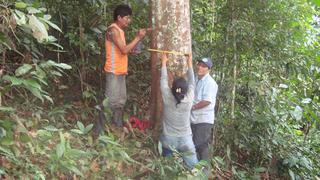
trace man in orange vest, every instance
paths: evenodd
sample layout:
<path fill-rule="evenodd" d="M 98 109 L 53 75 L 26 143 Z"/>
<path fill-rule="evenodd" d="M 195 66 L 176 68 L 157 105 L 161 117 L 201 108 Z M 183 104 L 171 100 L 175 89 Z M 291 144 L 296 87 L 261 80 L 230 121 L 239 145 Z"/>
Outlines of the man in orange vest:
<path fill-rule="evenodd" d="M 123 124 L 123 109 L 126 102 L 127 97 L 126 92 L 126 78 L 128 66 L 128 53 L 134 53 L 133 50 L 137 45 L 144 37 L 149 29 L 140 29 L 136 34 L 135 38 L 128 44 L 126 44 L 124 29 L 130 25 L 132 16 L 132 12 L 131 8 L 127 5 L 118 5 L 115 9 L 113 14 L 114 22 L 107 28 L 105 44 L 106 52 L 106 60 L 105 64 L 104 69 L 106 73 L 106 89 L 105 94 L 108 99 L 109 107 L 112 112 L 112 121 L 116 126 L 121 127 Z"/>

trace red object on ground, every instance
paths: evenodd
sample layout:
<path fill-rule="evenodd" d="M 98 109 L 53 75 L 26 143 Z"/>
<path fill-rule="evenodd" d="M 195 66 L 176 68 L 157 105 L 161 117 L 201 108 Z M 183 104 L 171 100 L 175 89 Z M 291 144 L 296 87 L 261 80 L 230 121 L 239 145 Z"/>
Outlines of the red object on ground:
<path fill-rule="evenodd" d="M 128 123 L 129 123 L 130 123 L 132 128 L 136 128 L 140 130 L 142 132 L 146 131 L 144 130 L 152 127 L 152 125 L 151 121 L 147 120 L 139 119 L 133 116 L 131 117 L 130 117 L 128 121 L 129 122 L 124 124 L 124 128 L 125 126 L 128 130 L 129 128 L 129 127 Z"/>

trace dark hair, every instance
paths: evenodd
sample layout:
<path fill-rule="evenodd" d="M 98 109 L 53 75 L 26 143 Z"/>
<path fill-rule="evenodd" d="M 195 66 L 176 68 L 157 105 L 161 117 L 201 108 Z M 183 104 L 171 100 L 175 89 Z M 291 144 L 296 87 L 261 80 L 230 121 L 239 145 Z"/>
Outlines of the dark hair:
<path fill-rule="evenodd" d="M 114 10 L 114 12 L 113 16 L 115 22 L 116 21 L 118 16 L 120 15 L 122 17 L 130 15 L 132 15 L 132 9 L 127 5 L 118 5 Z"/>
<path fill-rule="evenodd" d="M 178 105 L 184 97 L 188 90 L 188 85 L 186 81 L 183 77 L 178 77 L 180 78 L 176 78 L 173 82 L 171 90 L 177 102 L 176 105 Z"/>

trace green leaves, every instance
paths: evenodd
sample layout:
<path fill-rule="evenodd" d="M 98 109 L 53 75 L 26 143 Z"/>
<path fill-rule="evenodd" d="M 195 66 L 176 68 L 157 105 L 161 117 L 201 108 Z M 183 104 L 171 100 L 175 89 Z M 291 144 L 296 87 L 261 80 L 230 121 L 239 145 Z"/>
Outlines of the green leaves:
<path fill-rule="evenodd" d="M 311 103 L 312 99 L 308 98 L 303 98 L 305 99 L 302 99 L 301 103 L 306 104 L 307 104 Z"/>
<path fill-rule="evenodd" d="M 60 130 L 55 127 L 51 125 L 47 126 L 43 128 L 48 131 L 55 132 L 59 131 Z"/>
<path fill-rule="evenodd" d="M 314 6 L 319 0 L 301 1 L 279 1 L 273 0 L 262 3 L 255 1 L 215 1 L 214 5 L 206 1 L 191 1 L 192 23 L 193 51 L 196 56 L 210 56 L 216 60 L 213 75 L 219 85 L 219 109 L 215 126 L 215 136 L 218 140 L 215 144 L 215 152 L 222 153 L 229 171 L 234 166 L 233 171 L 238 174 L 232 178 L 247 179 L 254 179 L 250 177 L 267 171 L 265 162 L 278 158 L 289 159 L 293 162 L 296 155 L 301 153 L 300 162 L 303 157 L 310 161 L 309 165 L 301 165 L 304 163 L 297 163 L 291 168 L 290 163 L 282 164 L 281 167 L 287 174 L 285 178 L 294 177 L 302 179 L 314 179 L 315 172 L 320 170 L 319 162 L 319 152 L 314 144 L 310 143 L 317 139 L 319 132 L 317 115 L 320 110 L 319 93 L 319 73 L 315 67 L 319 67 L 319 22 L 318 18 L 319 8 Z M 234 106 L 235 112 L 235 118 L 231 118 L 230 111 Z M 239 161 L 245 168 L 232 164 Z M 290 168 L 292 173 L 288 174 Z M 247 168 L 244 172 L 239 172 Z"/>
<path fill-rule="evenodd" d="M 34 88 L 40 91 L 41 91 L 41 86 L 36 80 L 32 79 L 26 79 L 28 80 L 23 80 L 22 83 L 28 88 Z"/>
<path fill-rule="evenodd" d="M 17 24 L 21 26 L 25 25 L 27 21 L 26 19 L 26 15 L 22 12 L 18 10 L 14 10 L 14 15 L 13 13 L 16 23 L 17 21 Z"/>
<path fill-rule="evenodd" d="M 78 134 L 82 134 L 80 135 L 86 134 L 93 128 L 93 124 L 89 124 L 88 126 L 84 127 L 84 125 L 79 121 L 77 121 L 77 125 L 79 129 L 71 129 L 71 132 Z"/>
<path fill-rule="evenodd" d="M 290 179 L 292 180 L 295 180 L 296 179 L 295 176 L 294 172 L 290 169 L 289 170 Z"/>
<path fill-rule="evenodd" d="M 84 177 L 84 176 L 81 172 L 76 166 L 68 164 L 67 166 L 66 164 L 66 168 L 69 170 L 82 177 Z"/>
<path fill-rule="evenodd" d="M 82 172 L 80 171 L 76 162 L 77 161 L 82 158 L 86 158 L 87 157 L 89 153 L 86 152 L 78 149 L 71 148 L 70 144 L 69 139 L 66 139 L 67 133 L 63 133 L 62 131 L 59 131 L 60 142 L 56 145 L 56 153 L 55 155 L 51 155 L 51 160 L 55 163 L 59 163 L 57 164 L 53 164 L 53 167 L 60 166 L 66 169 L 62 169 L 60 170 L 64 171 L 68 170 L 82 177 L 84 176 Z"/>
<path fill-rule="evenodd" d="M 266 172 L 267 170 L 267 168 L 263 167 L 257 167 L 259 168 L 255 168 L 254 171 L 254 172 L 259 173 Z"/>
<path fill-rule="evenodd" d="M 71 69 L 71 66 L 64 63 L 57 63 L 51 60 L 50 60 L 39 63 L 40 64 L 29 65 L 31 64 L 24 64 L 16 69 L 15 72 L 15 76 L 6 75 L 2 77 L 2 79 L 11 83 L 11 86 L 15 86 L 26 89 L 43 102 L 45 99 L 53 103 L 53 100 L 45 90 L 43 90 L 43 85 L 48 85 L 48 77 L 51 76 L 62 76 L 61 72 L 66 69 Z M 55 69 L 59 70 L 60 72 L 56 71 Z"/>
<path fill-rule="evenodd" d="M 15 7 L 18 8 L 23 9 L 27 7 L 27 4 L 23 2 L 15 2 Z"/>
<path fill-rule="evenodd" d="M 320 0 L 308 0 L 310 1 L 315 4 L 315 5 L 320 7 Z"/>
<path fill-rule="evenodd" d="M 104 136 L 99 136 L 98 140 L 106 144 L 111 144 L 117 146 L 122 146 L 110 137 L 103 135 Z"/>
<path fill-rule="evenodd" d="M 11 86 L 16 86 L 24 88 L 28 90 L 36 97 L 40 99 L 42 100 L 40 101 L 44 101 L 44 97 L 45 98 L 50 101 L 52 101 L 52 100 L 49 96 L 45 96 L 48 94 L 46 92 L 42 90 L 41 86 L 37 81 L 33 79 L 29 79 L 17 78 L 13 76 L 6 75 L 3 77 L 3 81 L 4 80 L 11 82 Z M 19 74 L 20 72 L 22 76 L 23 73 L 26 73 L 26 71 L 20 69 L 18 72 Z"/>
<path fill-rule="evenodd" d="M 56 153 L 58 158 L 61 158 L 65 152 L 66 149 L 65 144 L 65 139 L 62 133 L 63 132 L 59 132 L 60 139 L 60 143 L 58 145 L 57 143 L 56 149 Z"/>
<path fill-rule="evenodd" d="M 13 48 L 12 44 L 13 44 L 11 40 L 4 32 L 0 32 L 0 43 L 6 47 L 7 49 L 11 50 Z M 1 52 L 5 49 L 3 48 L 1 48 L 0 51 Z"/>
<path fill-rule="evenodd" d="M 23 81 L 22 79 L 7 75 L 6 75 L 1 79 L 11 82 L 11 86 L 20 85 L 24 82 Z"/>
<path fill-rule="evenodd" d="M 214 151 L 222 157 L 214 157 L 212 161 L 218 174 L 233 171 L 231 179 L 251 179 L 255 175 L 266 172 L 266 168 L 271 160 L 276 159 L 283 178 L 309 179 L 319 169 L 317 163 L 319 156 L 319 132 L 317 128 L 319 120 L 319 76 L 318 65 L 320 61 L 318 48 L 313 47 L 312 42 L 318 43 L 318 34 L 311 35 L 313 25 L 309 25 L 310 14 L 315 15 L 314 7 L 310 8 L 308 1 L 319 6 L 319 0 L 299 1 L 279 1 L 273 0 L 261 2 L 257 1 L 190 1 L 192 12 L 193 50 L 196 58 L 202 56 L 212 56 L 215 60 L 215 68 L 213 73 L 219 85 L 219 111 L 217 115 L 215 137 L 216 141 Z M 99 1 L 89 0 L 80 5 L 77 1 L 33 1 L 32 4 L 21 2 L 14 2 L 16 9 L 11 10 L 13 20 L 6 24 L 5 19 L 11 19 L 10 15 L 3 19 L 4 32 L 0 32 L 0 43 L 3 50 L 10 49 L 4 57 L 6 69 L 1 77 L 1 93 L 4 106 L 0 107 L 1 114 L 27 114 L 26 122 L 56 123 L 58 128 L 51 125 L 37 131 L 35 137 L 27 141 L 27 146 L 21 145 L 21 158 L 29 157 L 27 167 L 22 162 L 18 167 L 24 167 L 28 173 L 27 177 L 34 177 L 37 169 L 29 170 L 32 164 L 41 163 L 43 174 L 50 177 L 57 177 L 73 175 L 88 178 L 88 165 L 94 160 L 99 165 L 96 177 L 118 171 L 120 161 L 130 162 L 130 153 L 123 153 L 126 149 L 113 136 L 100 136 L 96 142 L 88 143 L 93 124 L 84 124 L 78 121 L 72 130 L 64 130 L 60 126 L 69 126 L 69 112 L 74 111 L 74 107 L 67 108 L 57 103 L 57 113 L 48 113 L 48 119 L 34 117 L 33 112 L 23 112 L 19 106 L 16 111 L 10 101 L 17 102 L 16 97 L 25 99 L 32 103 L 34 99 L 53 101 L 49 95 L 50 90 L 54 91 L 57 85 L 61 87 L 60 91 L 67 91 L 66 87 L 72 87 L 73 83 L 66 85 L 59 80 L 71 66 L 54 60 L 44 61 L 44 59 L 56 57 L 63 62 L 73 63 L 75 68 L 71 78 L 78 78 L 78 74 L 83 75 L 83 97 L 91 100 L 98 95 L 96 88 L 87 88 L 88 78 L 97 73 L 101 64 L 97 59 L 102 59 L 104 23 L 112 20 L 110 13 L 114 5 L 113 1 Z M 145 73 L 149 68 L 148 62 L 149 56 L 145 53 L 132 62 L 129 84 L 131 101 L 136 93 L 136 102 L 127 103 L 130 110 L 136 107 L 136 113 L 141 113 L 140 105 L 147 105 L 141 96 L 141 91 L 146 98 L 149 94 L 149 80 Z M 158 156 L 151 160 L 146 157 L 151 163 L 156 178 L 167 177 L 170 172 L 174 175 L 183 174 L 174 162 L 167 166 Z M 1 141 L 1 147 L 13 152 L 11 147 L 19 143 L 14 141 L 15 133 L 11 130 L 17 126 L 13 125 L 8 128 L 1 126 L 0 130 Z M 146 23 L 144 16 L 148 7 L 132 1 L 131 5 L 138 10 L 134 28 L 144 27 Z M 235 119 L 230 119 L 230 103 L 235 102 Z M 137 159 L 153 152 L 157 147 L 156 143 L 151 143 L 153 149 L 147 153 L 137 155 Z M 146 142 L 135 142 L 130 145 L 144 149 Z M 9 60 L 16 62 L 32 63 L 12 67 Z M 50 30 L 65 33 L 56 37 L 50 36 Z M 35 148 L 36 163 L 28 152 Z M 107 98 L 103 101 L 105 112 L 109 113 Z M 232 82 L 236 82 L 234 99 L 231 90 Z M 86 118 L 82 114 L 80 118 L 71 117 L 72 121 L 81 119 L 84 123 Z M 64 43 L 66 53 L 61 53 L 62 46 L 54 43 Z M 53 15 L 48 15 L 40 5 L 44 5 Z M 236 78 L 233 78 L 232 68 L 237 67 Z M 46 112 L 47 104 L 37 108 Z M 7 158 L 14 154 L 1 151 Z M 297 161 L 291 158 L 297 156 L 298 152 L 302 154 Z M 22 129 L 20 125 L 19 131 L 27 132 L 31 127 Z M 85 56 L 80 61 L 80 49 Z M 53 48 L 59 48 L 58 53 L 52 52 Z M 11 169 L 5 169 L 1 172 L 9 173 Z M 271 88 L 276 89 L 273 93 L 269 93 Z M 284 158 L 287 164 L 280 164 Z M 307 70 L 313 65 L 315 70 Z M 92 158 L 91 153 L 100 158 Z M 309 35 L 309 42 L 304 42 Z M 241 167 L 234 163 L 241 163 Z M 160 154 L 162 149 L 158 146 Z M 15 51 L 21 51 L 20 55 Z M 235 61 L 232 57 L 238 57 Z"/>
<path fill-rule="evenodd" d="M 0 127 L 0 139 L 6 136 L 6 130 L 2 127 Z"/>
<path fill-rule="evenodd" d="M 5 112 L 13 112 L 17 110 L 11 107 L 0 106 L 0 111 Z"/>
<path fill-rule="evenodd" d="M 31 29 L 33 33 L 33 35 L 37 40 L 40 43 L 44 42 L 48 40 L 48 33 L 46 28 L 44 24 L 38 20 L 38 18 L 32 14 L 28 16 L 29 20 L 29 26 Z M 37 12 L 32 12 L 35 13 Z"/>
<path fill-rule="evenodd" d="M 49 19 L 39 17 L 40 20 L 48 24 L 48 25 L 62 33 L 61 29 L 55 24 L 49 21 Z"/>
<path fill-rule="evenodd" d="M 296 120 L 300 121 L 302 118 L 303 114 L 303 110 L 300 106 L 296 106 L 294 110 L 292 112 L 291 110 L 291 114 Z"/>
<path fill-rule="evenodd" d="M 64 69 L 69 69 L 73 68 L 69 65 L 64 63 L 57 63 L 51 60 L 49 60 L 45 62 L 40 64 L 40 67 L 44 68 L 48 68 L 53 67 Z"/>
<path fill-rule="evenodd" d="M 28 64 L 24 64 L 21 66 L 17 69 L 16 68 L 15 75 L 17 76 L 21 76 L 27 73 L 32 69 L 32 65 Z"/>
<path fill-rule="evenodd" d="M 60 28 L 57 25 L 50 21 L 51 16 L 44 13 L 48 10 L 45 8 L 41 8 L 27 4 L 23 2 L 16 2 L 15 5 L 17 9 L 12 10 L 13 14 L 13 16 L 18 25 L 20 26 L 24 29 L 29 29 L 32 31 L 25 30 L 25 33 L 32 34 L 33 37 L 40 43 L 44 44 L 49 43 L 54 45 L 57 46 L 62 49 L 62 47 L 58 44 L 53 42 L 55 41 L 55 38 L 54 38 L 48 34 L 49 27 L 51 27 L 56 30 L 60 32 L 62 32 Z"/>

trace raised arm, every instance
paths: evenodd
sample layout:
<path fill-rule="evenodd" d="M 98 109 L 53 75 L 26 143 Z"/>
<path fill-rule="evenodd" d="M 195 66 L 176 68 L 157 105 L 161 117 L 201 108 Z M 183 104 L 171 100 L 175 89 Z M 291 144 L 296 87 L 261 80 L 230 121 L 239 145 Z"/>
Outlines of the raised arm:
<path fill-rule="evenodd" d="M 189 88 L 190 88 L 194 89 L 195 83 L 194 74 L 192 60 L 192 53 L 190 53 L 186 56 L 187 58 L 187 64 L 188 68 L 187 73 Z"/>
<path fill-rule="evenodd" d="M 135 38 L 127 45 L 125 45 L 125 43 L 121 38 L 119 30 L 116 30 L 118 29 L 111 27 L 113 28 L 108 29 L 107 35 L 107 39 L 112 41 L 120 50 L 122 54 L 126 54 L 130 53 L 131 50 L 136 46 L 138 42 L 142 40 L 146 34 L 147 31 L 151 31 L 151 29 L 145 29 L 147 28 L 141 29 L 136 33 L 136 34 Z"/>
<path fill-rule="evenodd" d="M 167 68 L 166 64 L 168 60 L 167 57 L 167 55 L 163 53 L 161 56 L 161 72 L 160 87 L 163 98 L 165 96 L 168 96 L 170 92 L 170 89 L 168 83 L 168 77 Z M 162 99 L 166 100 L 165 99 L 165 98 Z"/>

